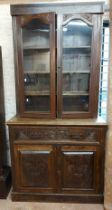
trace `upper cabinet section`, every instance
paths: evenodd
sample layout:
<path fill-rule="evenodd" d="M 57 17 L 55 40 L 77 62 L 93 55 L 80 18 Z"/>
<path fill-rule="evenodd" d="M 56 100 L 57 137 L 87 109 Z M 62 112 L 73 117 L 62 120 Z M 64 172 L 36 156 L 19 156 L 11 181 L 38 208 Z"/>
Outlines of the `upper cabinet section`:
<path fill-rule="evenodd" d="M 15 54 L 16 79 L 17 99 L 17 104 L 18 114 L 23 117 L 52 118 L 85 118 L 96 117 L 97 113 L 98 101 L 99 79 L 100 65 L 100 54 L 101 42 L 100 44 L 101 36 L 101 14 L 103 11 L 103 3 L 81 3 L 59 3 L 41 3 L 43 4 L 25 5 L 15 5 L 11 6 L 11 13 L 13 17 L 14 40 Z"/>

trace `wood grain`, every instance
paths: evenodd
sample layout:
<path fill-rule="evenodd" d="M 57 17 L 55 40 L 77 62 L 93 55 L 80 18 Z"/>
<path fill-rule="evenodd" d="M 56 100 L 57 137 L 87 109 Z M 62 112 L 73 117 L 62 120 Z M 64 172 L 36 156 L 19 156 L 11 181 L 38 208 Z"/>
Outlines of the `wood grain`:
<path fill-rule="evenodd" d="M 102 210 L 104 209 L 102 204 L 80 204 L 66 203 L 62 203 L 56 202 L 58 203 L 41 202 L 12 202 L 11 199 L 10 195 L 11 197 L 10 193 L 8 197 L 6 200 L 0 200 L 0 210 L 5 210 L 3 209 L 12 210 L 33 210 L 37 209 L 42 210 L 49 210 L 49 209 L 53 210 L 51 209 L 58 210 L 56 209 L 60 210 L 64 209 L 65 210 L 91 210 L 89 209 L 94 210 Z"/>
<path fill-rule="evenodd" d="M 93 126 L 71 126 L 67 126 L 69 125 L 63 127 L 54 125 L 50 126 L 45 126 L 40 125 L 39 128 L 37 125 L 33 126 L 29 125 L 26 121 L 26 124 L 22 125 L 17 124 L 15 125 L 9 125 L 12 164 L 13 186 L 12 199 L 16 201 L 23 200 L 28 200 L 32 201 L 36 200 L 41 201 L 56 201 L 64 202 L 62 201 L 75 202 L 102 202 L 103 198 L 104 156 L 104 152 L 106 131 L 106 127 L 100 126 L 101 125 Z M 95 134 L 93 136 L 93 129 Z"/>

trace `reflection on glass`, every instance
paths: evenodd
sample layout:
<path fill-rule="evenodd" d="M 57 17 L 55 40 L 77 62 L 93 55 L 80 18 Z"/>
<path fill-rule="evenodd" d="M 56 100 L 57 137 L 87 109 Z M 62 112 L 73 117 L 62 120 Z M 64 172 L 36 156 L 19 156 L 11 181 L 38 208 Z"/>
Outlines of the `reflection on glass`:
<path fill-rule="evenodd" d="M 89 83 L 90 79 L 91 59 L 91 49 L 92 31 L 92 27 L 85 22 L 81 20 L 72 20 L 65 25 L 64 24 L 63 31 L 63 58 L 62 62 L 63 70 L 63 87 L 62 91 L 63 95 L 63 111 L 69 111 L 67 112 L 74 111 L 83 111 L 87 112 L 88 111 L 89 103 Z"/>
<path fill-rule="evenodd" d="M 63 77 L 63 92 L 68 91 L 73 92 L 73 91 L 77 93 L 81 91 L 87 93 L 88 93 L 89 89 L 89 75 L 88 73 L 82 74 L 84 73 L 80 74 L 82 73 L 73 73 L 71 74 L 67 73 L 69 74 L 64 74 Z"/>
<path fill-rule="evenodd" d="M 75 95 L 71 96 L 67 95 L 66 97 L 64 94 L 63 99 L 63 105 L 64 103 L 63 107 L 63 111 L 67 112 L 65 111 L 71 112 L 69 111 L 73 112 L 75 111 L 77 112 L 86 111 L 84 112 L 88 111 L 88 103 L 89 99 L 88 95 L 81 95 L 77 96 Z"/>
<path fill-rule="evenodd" d="M 26 111 L 38 111 L 42 112 L 46 111 L 46 112 L 48 111 L 48 107 L 50 107 L 50 99 L 49 95 L 47 96 L 44 95 L 44 97 L 40 96 L 37 96 L 39 97 L 32 95 L 34 96 L 28 95 L 30 96 L 25 96 L 25 103 Z"/>
<path fill-rule="evenodd" d="M 22 29 L 23 43 L 23 52 L 24 72 L 24 91 L 25 99 L 24 97 L 25 103 L 25 110 L 28 111 L 49 112 L 50 110 L 50 29 L 49 25 L 43 22 L 43 20 L 39 19 L 33 19 L 26 23 Z"/>
<path fill-rule="evenodd" d="M 63 27 L 63 47 L 90 47 L 91 45 L 91 40 L 92 28 L 86 24 L 86 23 L 81 20 L 71 20 L 68 24 Z"/>

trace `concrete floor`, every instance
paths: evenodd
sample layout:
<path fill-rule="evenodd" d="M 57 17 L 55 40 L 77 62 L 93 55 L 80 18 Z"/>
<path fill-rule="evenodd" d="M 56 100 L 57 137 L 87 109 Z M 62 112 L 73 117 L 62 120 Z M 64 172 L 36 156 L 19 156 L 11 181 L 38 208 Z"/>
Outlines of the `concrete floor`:
<path fill-rule="evenodd" d="M 49 203 L 33 202 L 13 202 L 11 201 L 10 192 L 6 200 L 2 200 L 1 198 L 0 203 L 0 210 L 104 210 L 103 205 L 97 204 L 78 204 L 62 203 Z"/>

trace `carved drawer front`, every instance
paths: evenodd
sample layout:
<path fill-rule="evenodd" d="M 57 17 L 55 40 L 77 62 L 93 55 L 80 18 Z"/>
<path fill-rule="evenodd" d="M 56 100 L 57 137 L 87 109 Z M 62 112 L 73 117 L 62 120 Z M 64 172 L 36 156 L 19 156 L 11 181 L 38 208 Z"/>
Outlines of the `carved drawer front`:
<path fill-rule="evenodd" d="M 82 126 L 84 127 L 70 127 L 69 130 L 70 134 L 70 138 L 75 140 L 78 141 L 93 142 L 97 142 L 104 143 L 105 136 L 104 131 L 102 128 L 98 127 L 86 127 Z"/>
<path fill-rule="evenodd" d="M 78 191 L 81 192 L 83 191 L 92 193 L 98 191 L 96 192 L 100 191 L 103 186 L 101 182 L 102 170 L 101 163 L 102 159 L 100 154 L 100 150 L 98 149 L 94 146 L 84 146 L 86 147 L 78 146 L 63 146 L 61 150 L 61 169 L 60 167 L 61 175 L 61 181 L 62 185 L 61 187 L 63 192 L 67 192 L 69 191 L 74 192 Z"/>
<path fill-rule="evenodd" d="M 54 187 L 54 167 L 55 163 L 52 146 L 48 145 L 47 146 L 43 145 L 14 145 L 14 157 L 15 161 L 16 181 L 16 185 L 17 187 L 25 189 L 30 188 L 38 189 L 38 191 L 42 191 L 44 188 L 44 191 L 52 191 L 52 190 Z"/>
<path fill-rule="evenodd" d="M 103 143 L 105 138 L 105 132 L 103 128 L 101 127 L 96 127 L 92 126 L 88 127 L 82 126 L 83 127 L 77 126 L 39 126 L 18 126 L 20 127 L 15 127 L 11 133 L 13 133 L 11 139 L 18 140 L 40 140 L 73 140 L 77 141 L 94 142 L 99 142 Z"/>

